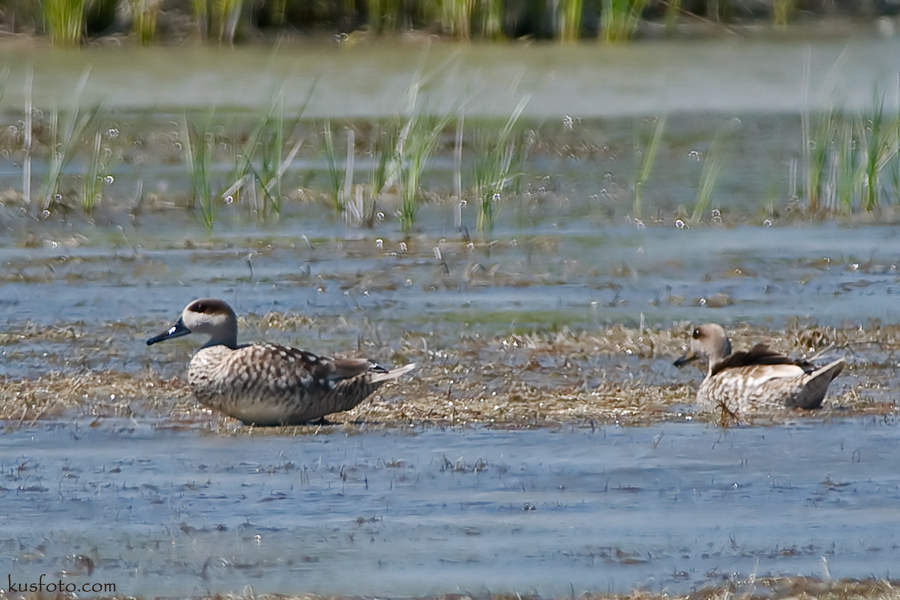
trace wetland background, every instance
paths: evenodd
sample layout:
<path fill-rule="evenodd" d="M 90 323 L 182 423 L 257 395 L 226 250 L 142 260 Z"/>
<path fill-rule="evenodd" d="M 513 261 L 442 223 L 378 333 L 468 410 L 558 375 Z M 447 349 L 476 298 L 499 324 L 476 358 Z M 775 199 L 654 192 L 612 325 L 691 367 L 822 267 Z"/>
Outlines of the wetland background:
<path fill-rule="evenodd" d="M 74 581 L 118 581 L 123 594 L 142 596 L 274 593 L 409 596 L 511 592 L 549 596 L 646 590 L 678 594 L 710 586 L 724 593 L 796 594 L 797 587 L 754 583 L 754 576 L 815 576 L 805 594 L 841 593 L 828 580 L 895 577 L 899 483 L 894 463 L 898 345 L 896 206 L 900 171 L 896 38 L 873 36 L 865 25 L 848 38 L 656 41 L 634 46 L 467 46 L 411 41 L 222 50 L 171 48 L 62 51 L 17 43 L 5 46 L 0 226 L 2 343 L 2 566 L 21 582 L 49 573 Z M 418 362 L 417 374 L 327 425 L 259 431 L 199 409 L 183 379 L 196 339 L 147 350 L 143 340 L 169 325 L 189 299 L 221 296 L 241 314 L 241 338 L 291 344 L 321 353 L 362 354 L 389 363 Z M 690 406 L 702 373 L 673 369 L 692 321 L 726 324 L 738 348 L 764 337 L 796 356 L 847 357 L 849 367 L 832 388 L 827 408 L 812 415 L 780 415 L 721 429 Z M 874 584 L 854 594 L 888 596 L 891 588 Z"/>

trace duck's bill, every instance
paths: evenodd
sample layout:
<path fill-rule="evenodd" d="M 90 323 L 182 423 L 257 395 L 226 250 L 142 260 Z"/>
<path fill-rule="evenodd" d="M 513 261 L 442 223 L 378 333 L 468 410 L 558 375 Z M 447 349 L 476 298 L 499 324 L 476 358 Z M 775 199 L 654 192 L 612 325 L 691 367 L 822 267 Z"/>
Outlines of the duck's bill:
<path fill-rule="evenodd" d="M 147 346 L 169 339 L 172 339 L 190 334 L 191 330 L 184 325 L 183 321 L 181 318 L 171 327 L 163 333 L 147 340 Z"/>
<path fill-rule="evenodd" d="M 698 357 L 692 351 L 688 351 L 687 353 L 676 360 L 673 364 L 677 367 L 681 367 L 697 359 Z"/>

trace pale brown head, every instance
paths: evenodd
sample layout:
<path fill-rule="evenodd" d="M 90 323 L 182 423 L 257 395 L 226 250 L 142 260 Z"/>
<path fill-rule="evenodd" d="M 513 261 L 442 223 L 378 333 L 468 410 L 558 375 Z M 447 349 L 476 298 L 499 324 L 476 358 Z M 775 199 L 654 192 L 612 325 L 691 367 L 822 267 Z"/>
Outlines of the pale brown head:
<path fill-rule="evenodd" d="M 696 359 L 707 360 L 710 370 L 714 365 L 727 357 L 731 354 L 731 344 L 723 328 L 717 324 L 708 323 L 692 328 L 690 350 L 686 354 L 675 361 L 673 365 L 680 367 Z"/>
<path fill-rule="evenodd" d="M 194 333 L 207 334 L 211 336 L 209 341 L 203 347 L 222 345 L 234 349 L 237 344 L 237 319 L 236 315 L 229 305 L 222 300 L 214 299 L 198 299 L 187 305 L 176 323 L 163 333 L 146 341 L 148 346 L 168 339 L 172 339 Z"/>

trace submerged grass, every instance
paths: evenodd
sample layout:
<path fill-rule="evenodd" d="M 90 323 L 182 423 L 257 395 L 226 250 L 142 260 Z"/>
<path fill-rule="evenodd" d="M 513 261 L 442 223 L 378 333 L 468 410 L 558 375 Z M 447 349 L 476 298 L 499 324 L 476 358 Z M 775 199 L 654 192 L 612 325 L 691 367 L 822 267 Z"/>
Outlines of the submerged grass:
<path fill-rule="evenodd" d="M 642 217 L 643 203 L 643 188 L 650 176 L 657 156 L 666 124 L 666 116 L 664 115 L 656 119 L 656 124 L 651 138 L 645 150 L 640 153 L 641 158 L 640 165 L 636 174 L 634 186 L 633 215 L 638 218 Z"/>
<path fill-rule="evenodd" d="M 100 111 L 99 105 L 84 112 L 81 106 L 81 101 L 89 76 L 89 71 L 85 71 L 76 87 L 73 103 L 69 110 L 64 113 L 57 108 L 51 114 L 49 128 L 50 136 L 48 168 L 42 200 L 41 211 L 47 211 L 52 203 L 61 200 L 60 187 L 64 169 L 73 160 L 81 142 L 83 135 L 98 118 Z"/>
<path fill-rule="evenodd" d="M 453 119 L 452 113 L 436 116 L 425 108 L 421 100 L 420 93 L 435 73 L 439 72 L 446 64 L 440 66 L 428 75 L 423 75 L 424 61 L 427 53 L 423 53 L 416 77 L 407 92 L 407 103 L 405 113 L 402 117 L 402 124 L 397 135 L 388 182 L 396 182 L 400 190 L 401 204 L 399 214 L 402 231 L 406 234 L 412 233 L 421 198 L 419 187 L 423 173 L 440 141 L 444 130 Z"/>
<path fill-rule="evenodd" d="M 283 204 L 283 194 L 282 185 L 284 176 L 303 144 L 303 138 L 299 136 L 285 156 L 286 143 L 297 131 L 306 103 L 302 106 L 293 119 L 288 120 L 285 113 L 283 93 L 274 94 L 267 110 L 257 118 L 256 123 L 247 135 L 243 135 L 236 122 L 232 123 L 233 131 L 231 144 L 232 156 L 232 168 L 229 178 L 231 185 L 219 195 L 223 201 L 229 204 L 242 201 L 247 196 L 251 210 L 263 221 L 273 214 L 280 218 Z"/>
<path fill-rule="evenodd" d="M 188 122 L 186 115 L 183 120 L 182 133 L 184 157 L 189 170 L 191 195 L 190 200 L 190 206 L 194 209 L 199 211 L 202 222 L 207 230 L 212 230 L 216 220 L 216 209 L 217 203 L 212 191 L 212 158 L 215 145 L 211 126 L 212 114 L 208 118 L 200 128 Z"/>
<path fill-rule="evenodd" d="M 343 214 L 345 209 L 344 202 L 344 190 L 342 182 L 341 171 L 339 166 L 337 154 L 334 143 L 334 138 L 330 122 L 326 121 L 323 132 L 324 147 L 323 156 L 326 166 L 330 187 L 329 189 L 332 200 L 332 205 L 335 213 L 339 215 Z"/>
<path fill-rule="evenodd" d="M 327 198 L 333 211 L 353 227 L 375 225 L 376 219 L 410 234 L 415 228 L 421 205 L 428 203 L 434 216 L 446 205 L 455 230 L 477 229 L 484 235 L 511 223 L 504 211 L 513 196 L 523 200 L 515 216 L 537 223 L 550 218 L 544 202 L 559 206 L 579 199 L 564 197 L 569 173 L 577 181 L 583 161 L 598 159 L 606 183 L 590 201 L 603 210 L 603 219 L 630 216 L 644 220 L 650 204 L 654 210 L 647 223 L 662 225 L 680 219 L 698 224 L 711 209 L 717 186 L 723 181 L 735 147 L 730 138 L 739 130 L 730 121 L 714 133 L 707 152 L 692 150 L 707 134 L 690 133 L 687 141 L 668 131 L 665 116 L 638 134 L 638 159 L 618 160 L 634 154 L 635 136 L 620 133 L 595 141 L 570 131 L 561 138 L 546 126 L 521 123 L 525 97 L 506 121 L 466 119 L 462 109 L 435 117 L 418 97 L 427 76 L 412 86 L 405 113 L 390 121 L 345 123 L 337 134 L 332 123 L 301 121 L 302 113 L 286 115 L 280 95 L 260 114 L 185 116 L 178 132 L 170 132 L 168 123 L 154 123 L 149 131 L 126 130 L 116 142 L 102 133 L 117 129 L 120 116 L 80 106 L 87 73 L 73 94 L 73 106 L 41 111 L 26 92 L 25 114 L 15 118 L 0 142 L 21 167 L 21 200 L 35 216 L 55 205 L 67 210 L 52 211 L 53 219 L 63 218 L 69 208 L 94 213 L 102 197 L 104 212 L 127 209 L 133 187 L 126 196 L 119 185 L 104 185 L 110 165 L 122 161 L 134 166 L 128 174 L 182 160 L 187 168 L 177 188 L 191 187 L 189 203 L 156 197 L 153 207 L 191 207 L 207 229 L 214 226 L 218 208 L 238 217 L 231 205 L 258 220 L 301 214 L 300 206 L 312 198 Z M 773 204 L 767 216 L 780 220 L 807 216 L 864 218 L 875 213 L 886 222 L 894 219 L 900 204 L 900 115 L 879 95 L 873 109 L 867 113 L 850 113 L 837 108 L 802 116 L 800 157 L 792 158 L 789 194 L 772 189 Z M 647 185 L 660 169 L 669 169 L 682 151 L 703 161 L 695 200 L 688 213 L 673 204 L 670 189 L 692 185 L 666 176 L 666 189 L 647 200 Z M 726 206 L 735 219 L 761 221 L 755 207 Z M 320 162 L 311 169 L 292 169 L 298 160 Z M 547 177 L 548 169 L 562 169 L 564 177 Z M 471 223 L 465 223 L 463 206 L 472 207 Z M 34 164 L 43 168 L 35 181 Z M 443 163 L 432 167 L 436 155 Z M 19 181 L 12 183 L 18 197 Z"/>
<path fill-rule="evenodd" d="M 477 223 L 478 231 L 490 235 L 493 231 L 506 198 L 507 190 L 520 173 L 525 153 L 524 146 L 515 134 L 518 121 L 530 98 L 525 97 L 520 102 L 498 135 L 482 134 L 478 139 L 477 146 L 479 157 L 475 162 L 474 173 L 474 193 L 479 209 Z"/>
<path fill-rule="evenodd" d="M 733 148 L 734 122 L 728 122 L 719 127 L 710 146 L 709 150 L 704 159 L 696 201 L 690 219 L 692 224 L 698 224 L 705 213 L 709 209 L 713 193 L 721 175 L 728 166 L 733 155 Z"/>

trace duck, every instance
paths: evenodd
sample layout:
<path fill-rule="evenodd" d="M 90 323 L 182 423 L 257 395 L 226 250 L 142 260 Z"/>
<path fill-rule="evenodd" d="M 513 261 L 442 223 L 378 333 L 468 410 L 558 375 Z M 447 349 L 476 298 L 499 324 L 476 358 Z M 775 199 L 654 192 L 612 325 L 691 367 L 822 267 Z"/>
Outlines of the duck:
<path fill-rule="evenodd" d="M 389 370 L 366 358 L 338 358 L 317 355 L 300 349 L 267 343 L 238 344 L 238 321 L 234 310 L 224 301 L 212 298 L 192 300 L 183 310 L 177 322 L 164 332 L 147 340 L 147 346 L 195 333 L 209 335 L 209 339 L 192 357 L 188 370 L 188 380 L 194 396 L 200 404 L 239 420 L 246 425 L 267 426 L 297 425 L 323 418 L 330 414 L 352 409 L 371 395 L 386 382 L 398 378 L 415 369 L 415 362 Z"/>
<path fill-rule="evenodd" d="M 817 367 L 807 361 L 796 361 L 785 355 L 773 350 L 765 343 L 758 343 L 749 350 L 732 353 L 731 344 L 724 329 L 718 324 L 708 323 L 695 327 L 692 331 L 689 351 L 674 362 L 675 366 L 680 367 L 696 359 L 708 360 L 708 372 L 697 393 L 698 408 L 703 412 L 723 408 L 735 414 L 783 409 L 796 409 L 813 410 L 821 407 L 830 383 L 840 374 L 845 365 L 844 359 L 840 358 L 822 367 Z"/>

